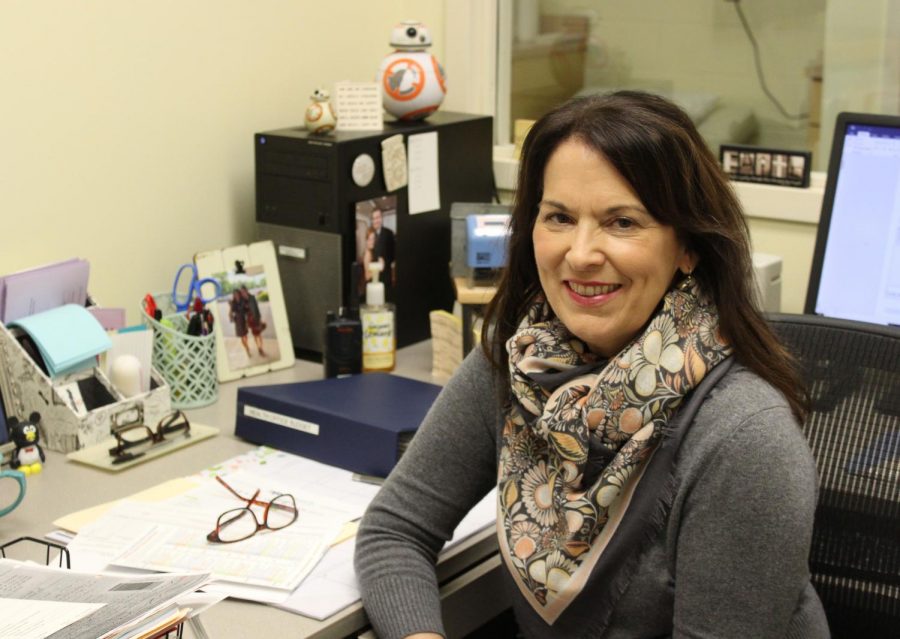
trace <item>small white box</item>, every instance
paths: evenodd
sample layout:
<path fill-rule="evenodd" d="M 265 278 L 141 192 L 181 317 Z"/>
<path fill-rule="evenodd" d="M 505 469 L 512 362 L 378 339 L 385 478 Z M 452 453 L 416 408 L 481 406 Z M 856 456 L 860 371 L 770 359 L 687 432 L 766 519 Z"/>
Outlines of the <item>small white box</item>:
<path fill-rule="evenodd" d="M 753 252 L 752 258 L 754 277 L 760 296 L 762 310 L 768 313 L 775 313 L 780 312 L 781 306 L 782 257 L 775 255 Z"/>

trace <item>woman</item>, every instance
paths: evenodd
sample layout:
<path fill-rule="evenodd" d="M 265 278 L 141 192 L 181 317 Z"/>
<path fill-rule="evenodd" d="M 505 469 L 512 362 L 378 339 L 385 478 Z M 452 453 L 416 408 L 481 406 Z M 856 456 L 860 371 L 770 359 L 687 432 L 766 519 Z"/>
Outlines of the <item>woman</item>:
<path fill-rule="evenodd" d="M 379 273 L 384 267 L 384 258 L 375 258 L 374 254 L 376 243 L 376 232 L 374 227 L 369 227 L 366 236 L 366 241 L 363 259 L 364 278 L 365 282 L 375 281 Z M 378 272 L 373 272 L 370 267 L 374 260 L 380 262 L 380 267 Z M 363 293 L 365 292 L 363 287 Z"/>
<path fill-rule="evenodd" d="M 248 335 L 247 314 L 248 310 L 246 300 L 241 294 L 239 289 L 232 290 L 232 298 L 229 303 L 229 318 L 235 327 L 235 334 L 239 338 L 243 348 L 248 358 L 251 358 L 248 341 Z"/>
<path fill-rule="evenodd" d="M 242 285 L 240 289 L 241 298 L 243 298 L 246 311 L 246 323 L 250 333 L 252 333 L 257 351 L 260 356 L 265 357 L 266 354 L 263 348 L 263 340 L 262 333 L 268 325 L 262 321 L 259 305 L 256 296 L 250 293 L 246 286 Z"/>
<path fill-rule="evenodd" d="M 747 229 L 734 193 L 688 117 L 670 102 L 644 93 L 623 92 L 573 100 L 538 120 L 525 141 L 512 220 L 508 268 L 486 315 L 482 352 L 471 352 L 434 405 L 408 450 L 368 510 L 358 533 L 356 565 L 367 611 L 380 638 L 443 633 L 432 561 L 462 516 L 489 488 L 498 487 L 497 538 L 517 621 L 525 637 L 828 637 L 824 614 L 810 582 L 807 563 L 816 492 L 816 471 L 798 423 L 805 415 L 805 395 L 785 352 L 763 320 L 755 300 Z"/>

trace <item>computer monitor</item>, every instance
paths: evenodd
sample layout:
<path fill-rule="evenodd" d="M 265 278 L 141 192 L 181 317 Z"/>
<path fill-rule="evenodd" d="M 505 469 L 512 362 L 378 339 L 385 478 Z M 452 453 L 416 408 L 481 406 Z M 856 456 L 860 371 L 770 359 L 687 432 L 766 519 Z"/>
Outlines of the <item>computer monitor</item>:
<path fill-rule="evenodd" d="M 845 113 L 838 114 L 805 307 L 806 313 L 900 327 L 900 116 Z"/>

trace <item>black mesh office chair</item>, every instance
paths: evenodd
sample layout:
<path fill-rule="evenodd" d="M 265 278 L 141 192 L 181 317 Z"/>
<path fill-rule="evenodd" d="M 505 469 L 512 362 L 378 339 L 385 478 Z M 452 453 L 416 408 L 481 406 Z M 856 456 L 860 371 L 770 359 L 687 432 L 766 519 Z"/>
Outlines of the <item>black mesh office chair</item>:
<path fill-rule="evenodd" d="M 824 604 L 833 636 L 859 638 L 900 637 L 900 329 L 809 315 L 769 315 L 773 328 L 797 357 L 811 396 L 811 412 L 803 427 L 817 463 L 820 487 L 810 559 L 813 582 Z"/>

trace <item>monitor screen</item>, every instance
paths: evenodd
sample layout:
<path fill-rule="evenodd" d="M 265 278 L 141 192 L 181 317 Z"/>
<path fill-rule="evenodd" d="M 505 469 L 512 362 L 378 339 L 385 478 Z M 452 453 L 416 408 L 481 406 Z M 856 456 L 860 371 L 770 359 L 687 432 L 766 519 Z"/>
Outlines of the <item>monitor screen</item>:
<path fill-rule="evenodd" d="M 900 116 L 893 116 L 841 113 L 837 119 L 805 308 L 806 313 L 887 325 L 900 325 Z"/>

